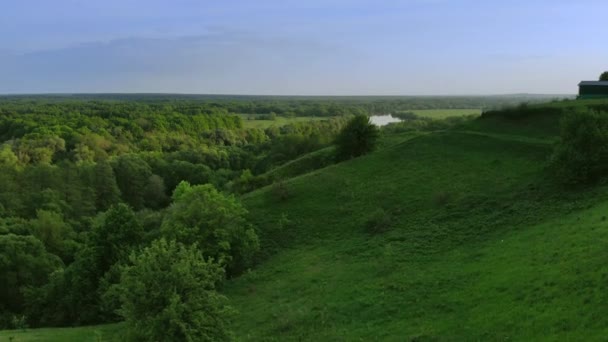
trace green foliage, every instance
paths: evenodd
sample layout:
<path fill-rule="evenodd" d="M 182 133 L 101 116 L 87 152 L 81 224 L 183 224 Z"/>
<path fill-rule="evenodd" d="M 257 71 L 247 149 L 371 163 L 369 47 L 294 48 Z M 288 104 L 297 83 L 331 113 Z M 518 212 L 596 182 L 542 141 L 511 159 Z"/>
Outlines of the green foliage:
<path fill-rule="evenodd" d="M 99 215 L 96 222 L 93 227 L 88 243 L 90 247 L 94 248 L 101 263 L 101 271 L 105 272 L 114 264 L 120 261 L 125 261 L 131 249 L 139 245 L 143 239 L 143 228 L 137 219 L 133 211 L 126 204 L 119 204 L 112 207 L 106 212 Z"/>
<path fill-rule="evenodd" d="M 43 210 L 38 210 L 36 219 L 30 221 L 30 225 L 32 234 L 42 241 L 47 251 L 62 258 L 63 262 L 70 262 L 78 247 L 74 240 L 75 235 L 70 225 L 64 222 L 62 215 L 56 212 Z"/>
<path fill-rule="evenodd" d="M 8 144 L 3 144 L 0 148 L 0 166 L 4 168 L 11 169 L 17 169 L 19 166 L 19 160 L 15 154 L 12 150 L 10 145 Z"/>
<path fill-rule="evenodd" d="M 365 154 L 375 149 L 379 133 L 378 129 L 375 125 L 371 124 L 368 117 L 364 115 L 358 115 L 351 119 L 341 131 L 336 140 L 336 151 L 338 158 L 343 160 L 357 157 Z"/>
<path fill-rule="evenodd" d="M 567 184 L 588 184 L 596 181 L 608 175 L 608 114 L 591 111 L 581 111 L 566 115 L 562 121 L 562 129 L 559 141 L 556 145 L 551 160 L 551 166 L 560 182 Z"/>
<path fill-rule="evenodd" d="M 606 71 L 602 73 L 599 78 L 600 81 L 608 81 L 608 71 Z"/>
<path fill-rule="evenodd" d="M 0 284 L 2 284 L 2 291 L 0 291 L 0 327 L 10 327 L 12 317 L 9 313 L 17 315 L 22 315 L 26 308 L 25 293 L 28 287 L 36 287 L 44 285 L 48 280 L 50 274 L 56 270 L 61 268 L 62 264 L 60 259 L 46 251 L 43 244 L 39 240 L 32 236 L 17 235 L 12 233 L 4 234 L 0 233 Z"/>
<path fill-rule="evenodd" d="M 118 308 L 109 296 L 106 303 L 103 295 L 114 284 L 118 283 L 118 276 L 117 267 L 127 261 L 129 253 L 143 242 L 143 229 L 130 208 L 124 204 L 118 204 L 97 217 L 85 245 L 76 256 L 76 260 L 62 272 L 55 273 L 49 283 L 39 290 L 33 291 L 29 294 L 31 304 L 30 315 L 33 322 L 44 325 L 87 324 L 103 322 L 116 319 L 114 311 Z"/>
<path fill-rule="evenodd" d="M 145 200 L 144 196 L 148 182 L 152 175 L 152 171 L 150 167 L 140 156 L 129 154 L 118 157 L 115 168 L 117 183 L 124 200 L 135 209 L 143 209 Z"/>
<path fill-rule="evenodd" d="M 168 202 L 169 198 L 166 194 L 166 187 L 163 178 L 157 175 L 153 174 L 148 178 L 148 182 L 145 191 L 144 196 L 146 207 L 157 210 L 162 208 L 166 206 Z"/>
<path fill-rule="evenodd" d="M 226 266 L 229 274 L 241 272 L 252 263 L 253 257 L 260 247 L 256 233 L 246 219 L 247 211 L 233 196 L 226 196 L 219 192 L 212 185 L 198 185 L 192 186 L 186 182 L 181 182 L 172 195 L 173 202 L 168 209 L 161 228 L 163 235 L 170 239 L 186 244 L 197 244 L 205 257 L 213 259 Z"/>
<path fill-rule="evenodd" d="M 112 167 L 105 159 L 95 164 L 93 186 L 95 190 L 96 198 L 96 206 L 98 210 L 104 211 L 114 204 L 118 203 L 120 199 L 120 193 Z"/>
<path fill-rule="evenodd" d="M 146 248 L 139 253 L 131 255 L 129 265 L 123 268 L 119 289 L 122 306 L 120 312 L 124 318 L 129 339 L 136 341 L 218 341 L 229 340 L 231 335 L 228 329 L 228 321 L 231 311 L 226 304 L 226 299 L 217 293 L 217 285 L 223 278 L 224 272 L 220 265 L 210 260 L 205 260 L 196 245 L 188 247 L 176 242 L 162 239 L 153 242 L 151 246 Z"/>

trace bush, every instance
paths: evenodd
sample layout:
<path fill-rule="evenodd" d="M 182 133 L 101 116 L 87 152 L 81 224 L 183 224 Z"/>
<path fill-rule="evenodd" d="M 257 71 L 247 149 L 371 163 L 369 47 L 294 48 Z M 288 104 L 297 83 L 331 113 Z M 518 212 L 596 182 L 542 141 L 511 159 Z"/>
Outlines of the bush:
<path fill-rule="evenodd" d="M 290 192 L 285 182 L 281 180 L 278 180 L 280 181 L 274 183 L 272 187 L 272 194 L 275 199 L 280 202 L 284 202 L 288 200 L 291 196 L 290 197 Z"/>
<path fill-rule="evenodd" d="M 217 293 L 216 286 L 224 278 L 224 271 L 219 265 L 210 260 L 205 260 L 195 245 L 188 247 L 176 242 L 162 239 L 154 241 L 150 247 L 146 248 L 139 254 L 132 254 L 130 258 L 131 265 L 123 268 L 121 279 L 118 289 L 122 306 L 119 313 L 125 318 L 128 338 L 135 341 L 220 341 L 229 340 L 231 336 L 226 327 L 232 310 L 226 304 L 226 298 Z"/>
<path fill-rule="evenodd" d="M 369 117 L 365 115 L 357 115 L 348 122 L 338 135 L 335 142 L 337 146 L 336 152 L 338 160 L 344 160 L 354 158 L 365 154 L 375 149 L 379 133 L 378 128 L 370 122 Z"/>
<path fill-rule="evenodd" d="M 591 111 L 579 111 L 567 115 L 562 119 L 560 140 L 555 147 L 550 163 L 553 170 L 559 181 L 565 184 L 574 185 L 588 184 L 597 181 L 608 174 L 608 114 Z"/>
<path fill-rule="evenodd" d="M 435 194 L 433 198 L 434 203 L 438 206 L 445 206 L 449 203 L 452 198 L 452 194 L 450 192 L 444 191 L 440 191 Z"/>
<path fill-rule="evenodd" d="M 365 226 L 367 232 L 371 234 L 377 234 L 385 232 L 389 230 L 392 226 L 392 219 L 391 215 L 381 208 L 379 208 L 373 212 L 367 220 Z"/>

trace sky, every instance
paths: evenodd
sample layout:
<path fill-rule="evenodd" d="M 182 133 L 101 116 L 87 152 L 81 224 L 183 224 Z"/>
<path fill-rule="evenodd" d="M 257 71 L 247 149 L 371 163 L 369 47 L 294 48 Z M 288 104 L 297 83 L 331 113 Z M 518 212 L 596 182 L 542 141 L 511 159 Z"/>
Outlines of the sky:
<path fill-rule="evenodd" d="M 0 0 L 0 94 L 27 93 L 98 93 L 102 92 L 285 95 L 457 95 L 531 93 L 554 94 L 575 94 L 579 80 L 595 80 L 608 66 L 607 21 L 608 1 L 596 0 L 306 0 Z"/>

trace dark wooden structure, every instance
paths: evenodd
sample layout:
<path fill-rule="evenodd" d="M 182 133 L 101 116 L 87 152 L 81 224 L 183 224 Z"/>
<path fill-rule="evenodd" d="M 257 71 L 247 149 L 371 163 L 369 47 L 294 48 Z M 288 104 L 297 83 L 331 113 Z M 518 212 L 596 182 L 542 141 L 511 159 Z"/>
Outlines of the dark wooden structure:
<path fill-rule="evenodd" d="M 581 81 L 579 84 L 579 98 L 593 98 L 608 97 L 608 81 Z"/>

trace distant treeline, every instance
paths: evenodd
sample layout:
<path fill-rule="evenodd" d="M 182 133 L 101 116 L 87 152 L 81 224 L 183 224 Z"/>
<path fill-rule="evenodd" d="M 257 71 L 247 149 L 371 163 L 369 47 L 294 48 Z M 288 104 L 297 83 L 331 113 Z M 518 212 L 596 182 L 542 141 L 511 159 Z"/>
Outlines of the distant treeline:
<path fill-rule="evenodd" d="M 147 110 L 162 112 L 173 111 L 185 114 L 198 114 L 212 112 L 217 112 L 245 114 L 267 114 L 274 113 L 280 116 L 330 116 L 389 113 L 400 111 L 428 109 L 493 109 L 516 105 L 524 102 L 529 103 L 547 102 L 554 99 L 572 97 L 565 95 L 515 95 L 493 96 L 256 96 L 222 95 L 185 95 L 163 94 L 76 94 L 72 95 L 32 95 L 8 96 L 0 97 L 0 102 L 6 103 L 17 100 L 20 104 L 25 101 L 53 103 L 64 103 L 71 101 L 78 103 L 82 101 L 91 101 L 103 104 L 109 101 L 135 104 L 147 107 Z"/>

